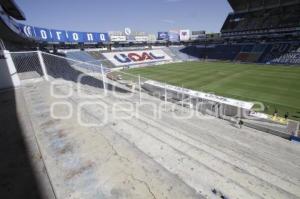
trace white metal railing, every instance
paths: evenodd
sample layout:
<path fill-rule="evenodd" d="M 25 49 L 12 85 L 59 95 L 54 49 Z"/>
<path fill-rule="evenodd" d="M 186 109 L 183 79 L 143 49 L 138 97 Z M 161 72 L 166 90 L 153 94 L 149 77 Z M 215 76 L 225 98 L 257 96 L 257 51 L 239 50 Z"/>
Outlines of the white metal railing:
<path fill-rule="evenodd" d="M 43 76 L 43 72 L 41 66 L 37 51 L 28 51 L 26 52 L 10 52 L 9 54 L 11 57 L 15 68 L 17 73 L 18 73 L 20 80 L 30 79 L 34 78 L 41 77 Z"/>
<path fill-rule="evenodd" d="M 45 80 L 49 80 L 49 72 L 54 78 L 59 77 L 61 78 L 66 77 L 70 77 L 74 74 L 74 70 L 79 71 L 85 73 L 102 73 L 102 79 L 105 79 L 105 75 L 106 69 L 103 68 L 102 64 L 98 65 L 97 64 L 89 63 L 73 59 L 44 52 L 38 51 L 27 51 L 23 52 L 8 52 L 8 53 L 12 60 L 12 63 L 21 80 L 35 78 L 40 77 L 44 77 Z"/>

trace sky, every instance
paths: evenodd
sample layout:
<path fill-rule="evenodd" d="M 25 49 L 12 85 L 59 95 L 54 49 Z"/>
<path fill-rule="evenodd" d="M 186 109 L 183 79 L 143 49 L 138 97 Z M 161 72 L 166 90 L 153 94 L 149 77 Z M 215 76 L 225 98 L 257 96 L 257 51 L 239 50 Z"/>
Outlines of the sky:
<path fill-rule="evenodd" d="M 129 27 L 134 31 L 140 31 L 154 33 L 161 31 L 165 31 L 182 29 L 201 30 L 205 30 L 208 32 L 219 32 L 228 14 L 232 10 L 227 1 L 228 0 L 14 0 L 25 13 L 26 19 L 25 24 L 46 28 L 79 31 L 93 31 L 97 32 L 108 31 L 123 31 L 125 27 Z"/>

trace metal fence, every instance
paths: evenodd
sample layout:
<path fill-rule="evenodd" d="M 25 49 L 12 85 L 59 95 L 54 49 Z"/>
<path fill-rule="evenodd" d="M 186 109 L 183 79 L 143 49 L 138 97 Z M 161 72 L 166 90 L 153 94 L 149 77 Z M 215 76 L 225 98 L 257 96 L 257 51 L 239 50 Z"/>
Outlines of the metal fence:
<path fill-rule="evenodd" d="M 43 76 L 43 73 L 38 55 L 39 54 L 35 51 L 30 51 L 32 52 L 11 52 L 10 54 L 15 66 L 17 73 L 18 73 L 21 80 L 30 79 L 41 77 Z"/>
<path fill-rule="evenodd" d="M 102 67 L 102 65 L 83 62 L 76 60 L 44 52 L 38 51 L 28 51 L 24 52 L 11 52 L 9 53 L 12 59 L 17 72 L 21 80 L 38 78 L 42 77 L 47 80 L 51 79 L 62 78 L 68 80 L 77 81 L 77 76 L 83 73 L 88 74 L 92 73 L 99 74 L 103 76 L 110 70 L 108 70 Z"/>

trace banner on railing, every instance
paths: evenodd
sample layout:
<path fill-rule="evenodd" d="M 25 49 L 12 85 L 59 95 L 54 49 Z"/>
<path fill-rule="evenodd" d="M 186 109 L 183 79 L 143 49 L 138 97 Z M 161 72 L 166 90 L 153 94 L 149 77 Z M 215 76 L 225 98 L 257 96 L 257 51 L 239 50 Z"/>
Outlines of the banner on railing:
<path fill-rule="evenodd" d="M 144 83 L 161 89 L 166 89 L 170 91 L 173 91 L 178 93 L 182 93 L 190 96 L 193 97 L 199 98 L 215 102 L 241 108 L 249 110 L 255 105 L 251 102 L 247 102 L 230 98 L 219 96 L 213 94 L 196 91 L 184 88 L 177 87 L 172 85 L 169 85 L 155 81 L 151 80 L 149 80 Z"/>
<path fill-rule="evenodd" d="M 109 37 L 108 33 L 83 32 L 75 31 L 71 31 L 59 30 L 36 27 L 22 24 L 18 24 L 23 34 L 27 37 L 34 39 L 38 41 L 43 41 L 51 43 L 51 42 L 68 43 L 92 43 L 109 42 Z"/>

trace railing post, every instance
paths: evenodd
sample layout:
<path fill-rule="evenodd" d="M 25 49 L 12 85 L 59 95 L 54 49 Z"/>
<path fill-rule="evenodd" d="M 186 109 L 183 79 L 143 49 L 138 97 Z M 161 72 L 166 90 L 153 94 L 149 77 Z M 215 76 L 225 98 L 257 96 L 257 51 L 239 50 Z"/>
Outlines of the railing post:
<path fill-rule="evenodd" d="M 184 93 L 183 95 L 184 92 L 183 87 L 183 83 L 182 85 L 181 98 L 181 105 L 183 108 L 184 105 L 184 101 L 183 103 L 184 97 Z"/>
<path fill-rule="evenodd" d="M 105 80 L 105 76 L 102 63 L 101 62 L 101 66 L 100 64 L 102 76 L 103 87 L 105 95 L 107 94 L 106 84 Z"/>
<path fill-rule="evenodd" d="M 7 50 L 3 50 L 3 53 L 6 59 L 6 61 L 8 68 L 11 78 L 12 82 L 14 87 L 16 87 L 20 86 L 20 81 L 15 65 L 11 56 L 11 53 Z"/>
<path fill-rule="evenodd" d="M 138 78 L 139 84 L 139 103 L 141 103 L 141 78 L 139 74 Z"/>
<path fill-rule="evenodd" d="M 167 107 L 167 86 L 165 82 L 165 112 L 167 110 L 166 105 Z"/>
<path fill-rule="evenodd" d="M 44 75 L 45 80 L 48 81 L 49 81 L 48 75 L 45 64 L 41 51 L 37 51 L 38 57 L 42 70 L 42 71 Z"/>

